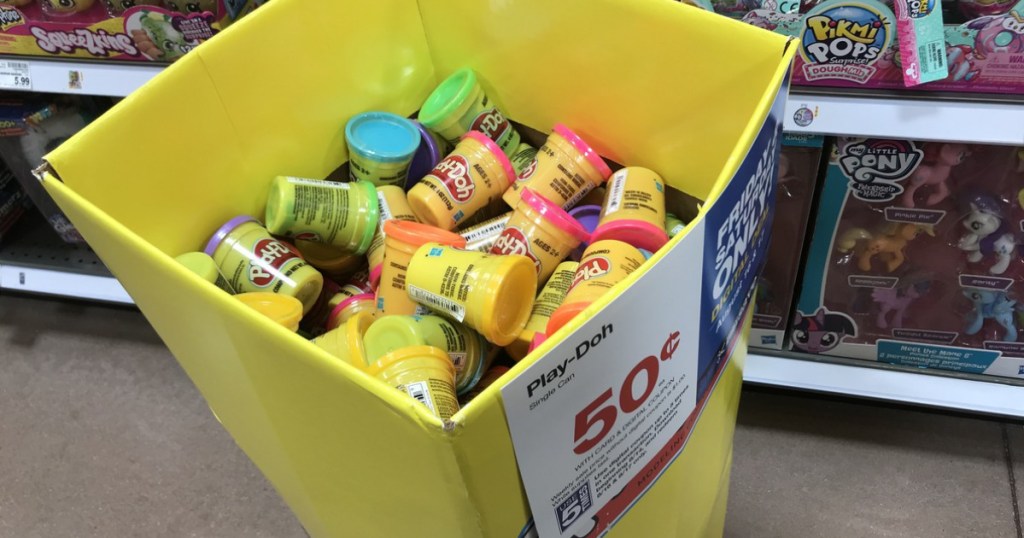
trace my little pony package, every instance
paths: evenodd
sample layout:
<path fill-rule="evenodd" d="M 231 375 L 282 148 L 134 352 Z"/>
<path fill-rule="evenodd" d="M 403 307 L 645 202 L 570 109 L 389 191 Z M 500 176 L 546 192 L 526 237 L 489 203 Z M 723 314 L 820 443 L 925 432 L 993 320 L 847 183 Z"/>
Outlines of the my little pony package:
<path fill-rule="evenodd" d="M 1021 255 L 1024 220 L 1024 148 L 897 140 L 840 138 L 831 152 L 788 345 L 796 351 L 870 360 L 900 365 L 1011 377 L 1024 377 L 1024 342 L 1017 342 L 1024 324 L 1024 265 Z"/>

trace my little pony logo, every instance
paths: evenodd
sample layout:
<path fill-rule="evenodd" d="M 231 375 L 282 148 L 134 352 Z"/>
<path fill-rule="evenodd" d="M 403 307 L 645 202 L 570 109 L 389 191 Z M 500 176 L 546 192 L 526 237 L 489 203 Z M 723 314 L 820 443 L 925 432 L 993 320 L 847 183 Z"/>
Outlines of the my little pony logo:
<path fill-rule="evenodd" d="M 841 172 L 851 180 L 850 188 L 856 198 L 867 201 L 891 201 L 904 191 L 903 187 L 896 183 L 903 180 L 914 171 L 923 158 L 923 151 L 909 141 L 868 139 L 861 142 L 849 144 L 843 148 L 838 161 Z"/>
<path fill-rule="evenodd" d="M 21 25 L 25 23 L 24 17 L 20 11 L 10 6 L 0 6 L 0 31 L 6 31 L 13 27 Z"/>

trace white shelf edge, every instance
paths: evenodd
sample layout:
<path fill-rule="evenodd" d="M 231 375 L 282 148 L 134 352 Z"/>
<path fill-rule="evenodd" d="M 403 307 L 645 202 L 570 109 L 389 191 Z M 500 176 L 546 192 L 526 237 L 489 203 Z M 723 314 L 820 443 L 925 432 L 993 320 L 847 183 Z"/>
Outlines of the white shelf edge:
<path fill-rule="evenodd" d="M 128 95 L 140 87 L 164 69 L 164 65 L 143 63 L 135 64 L 128 64 L 39 59 L 31 57 L 11 56 L 2 56 L 0 60 L 28 63 L 32 84 L 30 91 L 36 92 L 123 97 Z M 72 86 L 73 73 L 77 73 L 78 86 Z M 2 88 L 6 89 L 21 89 L 19 88 Z"/>
<path fill-rule="evenodd" d="M 1024 104 L 1009 103 L 914 99 L 899 99 L 868 97 L 802 94 L 789 95 L 784 122 L 784 130 L 793 133 L 857 136 L 932 141 L 956 141 L 1003 145 L 1024 145 Z M 797 124 L 796 118 L 801 115 L 805 118 L 812 117 L 809 123 Z M 797 113 L 806 108 L 812 115 Z"/>
<path fill-rule="evenodd" d="M 1024 417 L 1024 386 L 1013 385 L 876 368 L 812 361 L 759 354 L 755 349 L 748 354 L 743 376 L 745 382 L 749 383 L 890 401 L 1003 416 Z"/>
<path fill-rule="evenodd" d="M 36 268 L 5 264 L 0 266 L 0 289 L 84 299 L 126 304 L 133 304 L 132 300 L 125 290 L 115 278 Z"/>

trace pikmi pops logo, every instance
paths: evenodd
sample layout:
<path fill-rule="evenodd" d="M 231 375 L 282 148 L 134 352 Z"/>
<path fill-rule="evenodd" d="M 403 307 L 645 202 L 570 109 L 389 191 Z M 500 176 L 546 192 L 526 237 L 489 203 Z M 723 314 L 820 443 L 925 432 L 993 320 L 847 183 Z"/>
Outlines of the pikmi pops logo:
<path fill-rule="evenodd" d="M 712 296 L 715 303 L 711 317 L 712 322 L 716 321 L 723 306 L 734 294 L 736 282 L 751 259 L 752 249 L 761 235 L 765 233 L 764 222 L 768 214 L 768 197 L 774 181 L 775 160 L 778 154 L 778 134 L 775 134 L 765 148 L 758 162 L 754 173 L 746 183 L 740 198 L 718 230 L 716 246 L 715 265 L 715 279 L 712 288 Z"/>
<path fill-rule="evenodd" d="M 805 77 L 809 80 L 827 79 L 841 79 L 862 84 L 868 81 L 877 69 L 873 65 L 889 46 L 892 38 L 891 26 L 894 15 L 883 6 L 864 3 L 855 2 L 829 3 L 811 10 L 805 19 L 800 51 L 807 64 L 803 68 Z"/>

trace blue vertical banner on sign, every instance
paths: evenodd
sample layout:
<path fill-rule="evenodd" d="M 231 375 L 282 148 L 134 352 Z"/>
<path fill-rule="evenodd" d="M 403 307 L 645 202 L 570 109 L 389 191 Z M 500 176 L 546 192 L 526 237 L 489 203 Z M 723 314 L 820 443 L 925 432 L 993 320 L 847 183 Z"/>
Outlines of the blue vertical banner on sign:
<path fill-rule="evenodd" d="M 705 262 L 701 295 L 701 334 L 698 369 L 698 399 L 704 395 L 717 371 L 729 354 L 733 338 L 742 329 L 739 325 L 750 301 L 755 281 L 762 268 L 769 244 L 774 213 L 777 177 L 782 135 L 782 123 L 789 83 L 788 76 L 766 120 L 732 181 L 707 211 L 704 247 Z"/>

